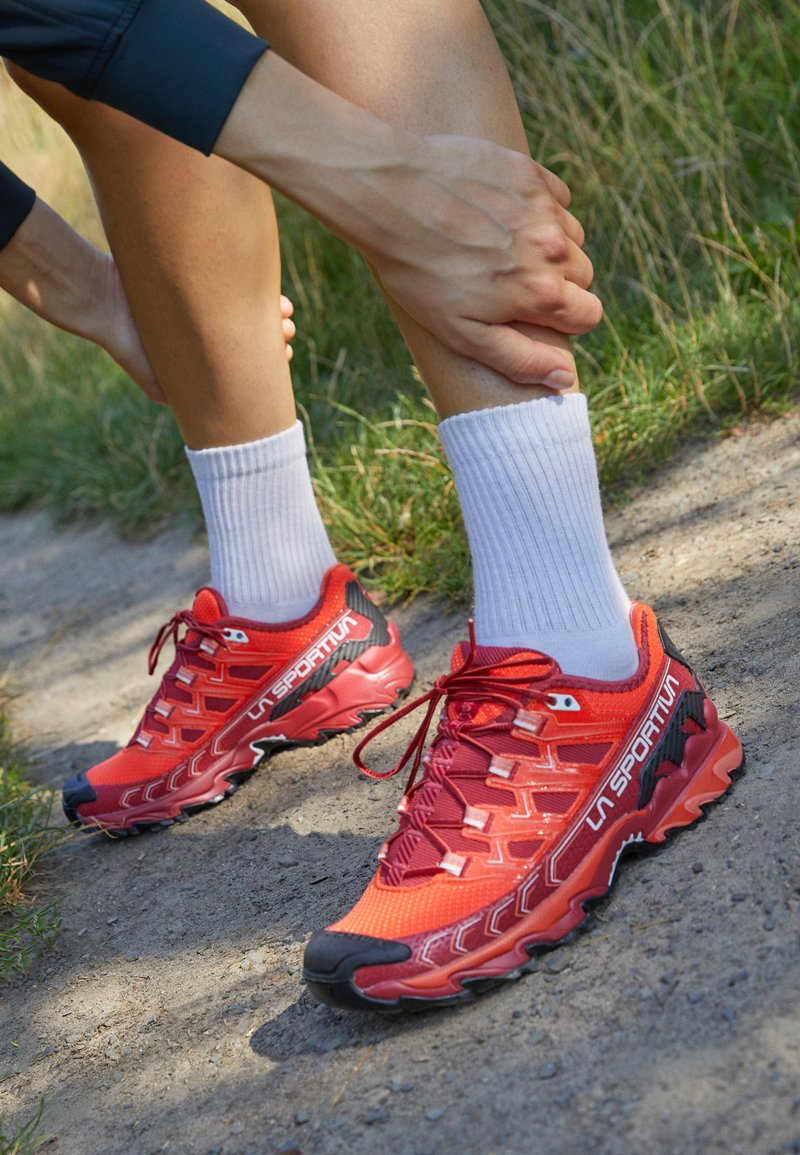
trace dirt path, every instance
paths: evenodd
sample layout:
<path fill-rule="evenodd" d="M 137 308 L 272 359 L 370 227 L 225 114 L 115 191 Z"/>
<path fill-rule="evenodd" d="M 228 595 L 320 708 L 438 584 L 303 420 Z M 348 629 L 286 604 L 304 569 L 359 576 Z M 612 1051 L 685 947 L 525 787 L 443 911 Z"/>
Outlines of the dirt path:
<path fill-rule="evenodd" d="M 112 844 L 98 837 L 75 839 L 56 854 L 45 891 L 65 895 L 59 944 L 0 999 L 0 1117 L 25 1118 L 45 1096 L 48 1151 L 78 1155 L 171 1152 L 228 1155 L 263 1152 L 506 1155 L 652 1152 L 769 1155 L 800 1151 L 800 767 L 797 699 L 800 646 L 800 410 L 782 420 L 744 427 L 740 435 L 691 449 L 611 518 L 611 537 L 629 590 L 655 604 L 679 646 L 694 660 L 748 750 L 750 770 L 708 820 L 653 857 L 630 862 L 590 930 L 542 960 L 539 972 L 464 1009 L 396 1019 L 350 1015 L 315 1006 L 299 985 L 303 942 L 358 897 L 403 785 L 361 779 L 348 763 L 353 738 L 279 756 L 230 801 L 168 831 Z M 104 528 L 54 533 L 40 516 L 0 518 L 0 650 L 24 690 L 16 711 L 17 730 L 34 744 L 45 779 L 91 763 L 126 740 L 149 686 L 143 657 L 156 628 L 204 580 L 204 551 L 176 533 L 146 546 L 123 545 Z M 463 624 L 426 603 L 397 614 L 423 689 L 442 668 Z"/>

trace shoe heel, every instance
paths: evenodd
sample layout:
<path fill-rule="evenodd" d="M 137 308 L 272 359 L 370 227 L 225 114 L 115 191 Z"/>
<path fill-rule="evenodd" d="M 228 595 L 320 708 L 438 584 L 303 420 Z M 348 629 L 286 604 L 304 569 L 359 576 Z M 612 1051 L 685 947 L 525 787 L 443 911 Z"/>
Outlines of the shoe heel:
<path fill-rule="evenodd" d="M 730 787 L 733 775 L 743 767 L 744 756 L 741 744 L 733 733 L 724 723 L 719 723 L 721 734 L 710 752 L 663 814 L 659 816 L 657 824 L 644 840 L 650 843 L 662 843 L 671 829 L 688 826 L 703 816 L 703 806 L 720 798 Z"/>

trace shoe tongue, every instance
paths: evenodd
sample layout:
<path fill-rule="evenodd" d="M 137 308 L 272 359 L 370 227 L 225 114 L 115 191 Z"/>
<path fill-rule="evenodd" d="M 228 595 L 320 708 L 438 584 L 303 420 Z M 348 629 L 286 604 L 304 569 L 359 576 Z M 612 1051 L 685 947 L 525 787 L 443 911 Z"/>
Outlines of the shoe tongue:
<path fill-rule="evenodd" d="M 474 653 L 474 666 L 486 668 L 491 667 L 491 676 L 496 678 L 528 676 L 532 679 L 541 677 L 556 665 L 552 659 L 539 652 L 522 648 L 476 645 Z M 454 648 L 451 658 L 451 672 L 455 672 L 466 664 L 472 648 L 468 641 L 462 641 Z M 503 666 L 503 662 L 511 659 L 530 658 L 530 663 Z"/>
<path fill-rule="evenodd" d="M 200 622 L 207 623 L 215 623 L 220 619 L 228 616 L 227 606 L 221 594 L 209 587 L 204 587 L 197 592 L 193 607 L 193 613 Z"/>

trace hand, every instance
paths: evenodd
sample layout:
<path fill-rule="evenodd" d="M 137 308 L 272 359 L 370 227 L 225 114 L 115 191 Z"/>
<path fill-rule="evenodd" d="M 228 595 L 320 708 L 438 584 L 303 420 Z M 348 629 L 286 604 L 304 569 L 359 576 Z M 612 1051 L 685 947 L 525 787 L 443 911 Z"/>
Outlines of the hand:
<path fill-rule="evenodd" d="M 588 292 L 594 270 L 582 250 L 583 228 L 568 211 L 569 193 L 563 182 L 528 157 L 484 140 L 455 136 L 419 136 L 382 121 L 323 87 L 270 51 L 256 63 L 215 144 L 214 151 L 272 184 L 365 254 L 391 297 L 414 319 L 455 352 L 484 364 L 516 383 L 568 388 L 575 376 L 569 355 L 514 327 L 530 324 L 572 335 L 587 332 L 602 319 L 600 299 Z"/>
<path fill-rule="evenodd" d="M 425 137 L 418 164 L 394 175 L 393 209 L 366 251 L 385 289 L 407 312 L 452 350 L 492 368 L 517 384 L 540 384 L 562 390 L 575 382 L 569 357 L 523 330 L 525 323 L 574 335 L 590 331 L 602 318 L 602 304 L 588 289 L 594 276 L 591 262 L 582 250 L 585 232 L 569 211 L 570 195 L 566 185 L 537 162 L 489 143 L 463 137 Z"/>

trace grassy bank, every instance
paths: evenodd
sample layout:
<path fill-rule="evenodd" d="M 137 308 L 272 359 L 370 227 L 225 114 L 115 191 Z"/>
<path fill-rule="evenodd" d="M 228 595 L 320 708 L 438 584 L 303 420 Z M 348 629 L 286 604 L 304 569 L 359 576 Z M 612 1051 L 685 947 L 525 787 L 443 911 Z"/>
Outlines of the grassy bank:
<path fill-rule="evenodd" d="M 58 914 L 54 903 L 34 907 L 25 899 L 25 890 L 32 874 L 45 854 L 64 837 L 65 831 L 51 824 L 52 793 L 40 787 L 32 787 L 27 781 L 24 757 L 11 739 L 5 711 L 6 701 L 0 697 L 0 982 L 25 969 L 35 948 L 50 941 L 58 928 Z"/>
<path fill-rule="evenodd" d="M 722 429 L 748 411 L 780 409 L 797 390 L 800 266 L 795 220 L 800 198 L 800 5 L 731 1 L 721 4 L 681 1 L 546 5 L 535 0 L 495 0 L 489 11 L 512 73 L 535 155 L 572 184 L 575 209 L 585 225 L 607 320 L 578 346 L 605 487 L 643 474 L 698 428 Z M 313 431 L 320 498 L 342 556 L 379 576 L 395 595 L 433 588 L 455 598 L 466 589 L 466 556 L 450 479 L 438 448 L 433 417 L 387 314 L 358 258 L 290 205 L 282 204 L 286 288 L 297 304 L 296 383 Z M 6 304 L 0 343 L 0 506 L 9 510 L 40 500 L 59 516 L 110 515 L 126 531 L 149 531 L 196 504 L 176 431 L 168 418 L 131 390 L 102 354 L 43 327 Z M 4 90 L 0 125 L 26 174 L 84 229 L 96 228 L 71 149 L 52 127 L 19 119 L 20 104 Z"/>

